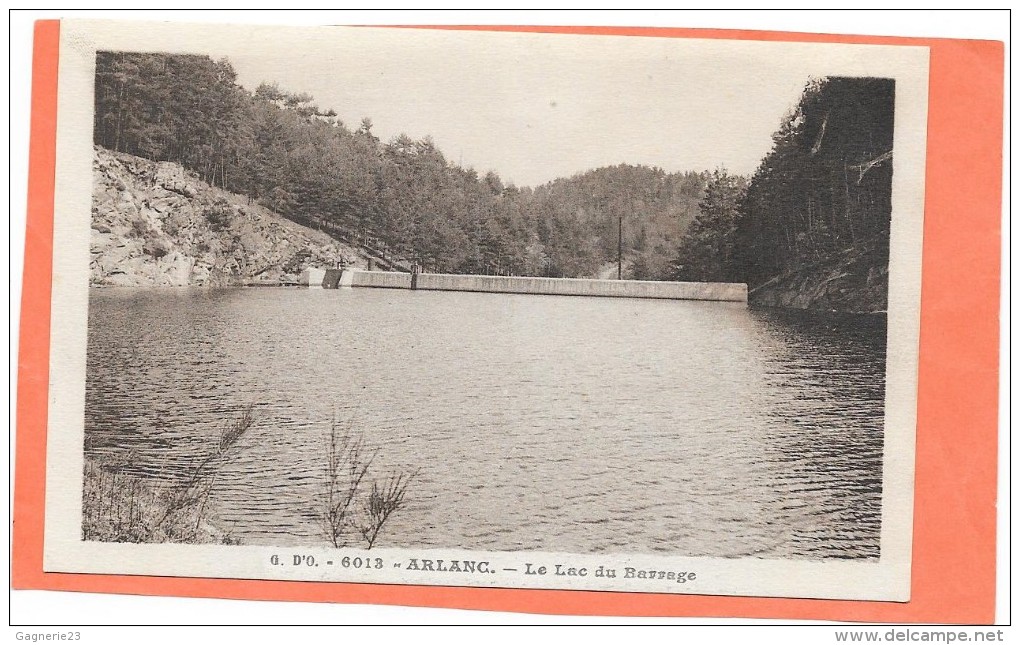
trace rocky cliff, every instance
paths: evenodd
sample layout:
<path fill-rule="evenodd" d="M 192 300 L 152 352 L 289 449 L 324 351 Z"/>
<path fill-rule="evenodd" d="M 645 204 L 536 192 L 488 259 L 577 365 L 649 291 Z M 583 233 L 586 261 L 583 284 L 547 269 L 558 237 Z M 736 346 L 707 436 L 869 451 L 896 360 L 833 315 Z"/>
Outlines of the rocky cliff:
<path fill-rule="evenodd" d="M 303 227 L 239 196 L 205 184 L 177 164 L 153 161 L 94 147 L 90 284 L 125 286 L 213 286 L 293 280 L 308 266 L 330 267 L 342 260 L 359 267 L 365 264 L 359 252 L 317 231 Z"/>
<path fill-rule="evenodd" d="M 759 306 L 852 313 L 878 313 L 886 311 L 888 295 L 888 255 L 872 247 L 862 251 L 852 250 L 823 262 L 781 275 L 749 291 L 749 303 Z"/>

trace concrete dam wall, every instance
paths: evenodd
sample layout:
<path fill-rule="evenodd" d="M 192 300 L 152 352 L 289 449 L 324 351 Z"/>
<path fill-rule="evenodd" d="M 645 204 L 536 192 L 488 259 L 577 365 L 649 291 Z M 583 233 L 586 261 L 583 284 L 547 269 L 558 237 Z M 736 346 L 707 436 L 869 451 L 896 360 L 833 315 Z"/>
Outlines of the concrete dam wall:
<path fill-rule="evenodd" d="M 747 286 L 741 283 L 674 282 L 559 278 L 464 275 L 424 273 L 417 274 L 376 271 L 344 270 L 345 274 L 350 272 L 350 286 L 355 287 L 526 294 L 634 298 L 747 302 Z M 339 285 L 347 282 L 346 275 Z"/>

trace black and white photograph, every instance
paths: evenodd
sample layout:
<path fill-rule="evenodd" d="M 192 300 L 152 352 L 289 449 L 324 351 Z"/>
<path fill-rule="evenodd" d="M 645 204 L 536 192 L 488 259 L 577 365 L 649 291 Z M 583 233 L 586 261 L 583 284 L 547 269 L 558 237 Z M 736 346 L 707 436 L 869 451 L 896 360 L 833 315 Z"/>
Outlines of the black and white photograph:
<path fill-rule="evenodd" d="M 583 35 L 356 28 L 283 28 L 72 21 L 62 32 L 54 281 L 55 361 L 48 481 L 46 563 L 52 571 L 895 600 L 908 599 L 927 69 L 925 48 Z"/>

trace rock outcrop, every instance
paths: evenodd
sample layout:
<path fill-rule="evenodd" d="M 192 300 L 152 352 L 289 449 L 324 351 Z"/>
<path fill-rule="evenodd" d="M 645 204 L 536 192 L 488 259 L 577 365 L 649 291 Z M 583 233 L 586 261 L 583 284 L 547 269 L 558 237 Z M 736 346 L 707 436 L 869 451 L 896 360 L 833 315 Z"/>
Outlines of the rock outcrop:
<path fill-rule="evenodd" d="M 365 264 L 360 252 L 319 232 L 294 223 L 241 196 L 211 187 L 177 164 L 153 161 L 94 147 L 90 282 L 93 286 L 215 286 L 295 280 L 308 267 L 330 267 L 341 261 L 358 267 Z"/>
<path fill-rule="evenodd" d="M 852 313 L 878 313 L 887 311 L 888 289 L 888 262 L 886 254 L 871 248 L 863 251 L 851 251 L 818 264 L 782 275 L 749 291 L 749 303 L 759 306 Z"/>

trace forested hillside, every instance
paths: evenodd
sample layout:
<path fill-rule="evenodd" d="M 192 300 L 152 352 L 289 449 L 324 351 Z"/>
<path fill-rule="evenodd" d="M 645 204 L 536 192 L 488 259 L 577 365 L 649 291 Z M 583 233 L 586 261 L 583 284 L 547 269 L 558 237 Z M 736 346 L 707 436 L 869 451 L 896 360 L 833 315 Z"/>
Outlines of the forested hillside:
<path fill-rule="evenodd" d="M 367 117 L 354 127 L 342 122 L 333 110 L 319 109 L 309 95 L 289 93 L 265 83 L 251 93 L 239 85 L 230 63 L 203 56 L 101 52 L 97 55 L 95 144 L 152 160 L 176 162 L 198 174 L 205 182 L 241 195 L 297 222 L 323 230 L 337 238 L 388 257 L 418 261 L 429 271 L 574 277 L 595 275 L 602 266 L 617 259 L 618 232 L 623 223 L 623 251 L 634 278 L 662 278 L 684 231 L 695 216 L 709 174 L 699 172 L 670 174 L 654 167 L 622 165 L 591 171 L 535 188 L 508 185 L 494 172 L 483 173 L 451 163 L 428 137 L 418 140 L 402 135 L 385 142 L 378 140 Z"/>
<path fill-rule="evenodd" d="M 887 79 L 859 78 L 831 78 L 810 83 L 795 111 L 791 113 L 774 136 L 774 145 L 749 183 L 737 231 L 737 265 L 752 288 L 780 274 L 848 252 L 872 249 L 887 258 L 890 226 L 893 137 L 894 81 Z"/>
<path fill-rule="evenodd" d="M 683 238 L 670 274 L 674 279 L 735 281 L 748 283 L 753 303 L 775 306 L 862 312 L 885 311 L 887 297 L 893 149 L 894 85 L 893 79 L 835 77 L 810 81 L 798 105 L 786 117 L 773 137 L 773 146 L 748 182 L 716 172 L 700 205 L 700 213 Z"/>
<path fill-rule="evenodd" d="M 773 136 L 773 146 L 750 179 L 718 170 L 680 173 L 639 165 L 620 165 L 590 170 L 534 188 L 507 184 L 493 171 L 481 173 L 449 161 L 430 138 L 414 139 L 404 134 L 381 142 L 367 117 L 354 127 L 341 121 L 334 110 L 317 107 L 313 98 L 264 83 L 251 92 L 240 86 L 230 62 L 204 56 L 99 52 L 97 59 L 94 136 L 97 146 L 159 162 L 177 162 L 207 182 L 370 254 L 405 265 L 418 261 L 426 271 L 567 277 L 606 275 L 622 250 L 626 278 L 747 282 L 754 301 L 768 305 L 860 311 L 885 310 L 891 197 L 894 81 L 874 78 L 829 78 L 812 80 Z"/>

